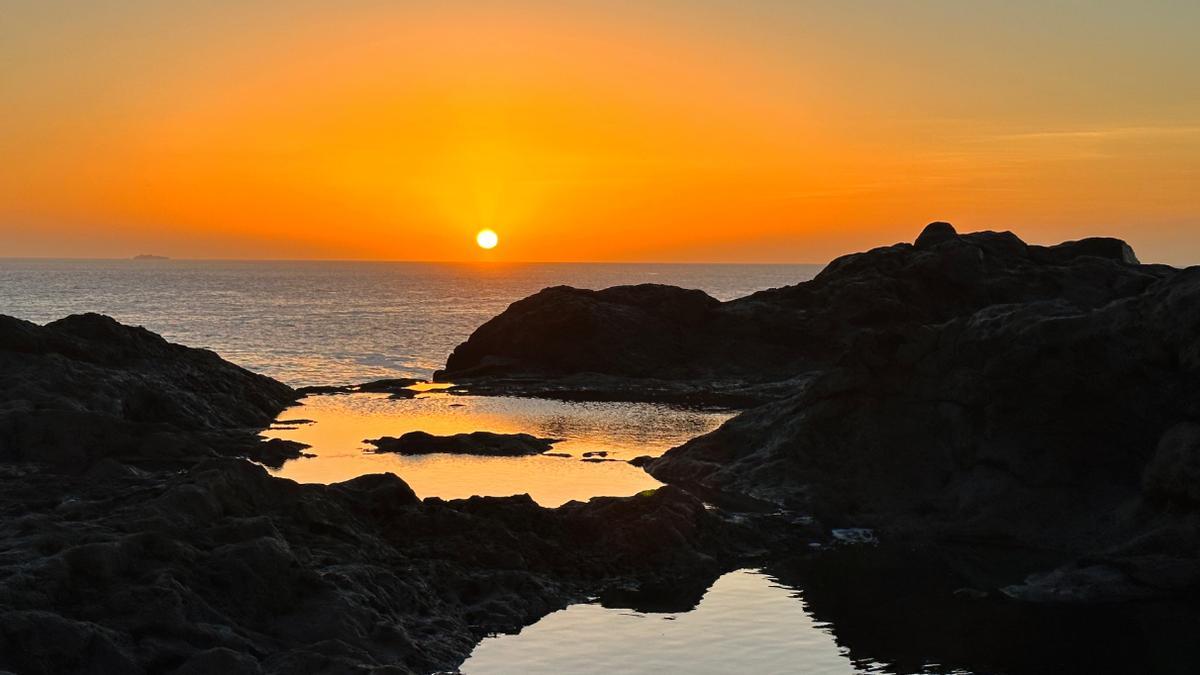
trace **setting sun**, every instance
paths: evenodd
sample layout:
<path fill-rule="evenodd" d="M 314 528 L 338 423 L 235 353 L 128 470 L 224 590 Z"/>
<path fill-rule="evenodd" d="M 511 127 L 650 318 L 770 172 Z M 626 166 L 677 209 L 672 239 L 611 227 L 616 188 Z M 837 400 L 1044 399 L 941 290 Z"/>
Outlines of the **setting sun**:
<path fill-rule="evenodd" d="M 489 250 L 495 248 L 498 243 L 498 236 L 496 232 L 490 229 L 483 229 L 476 234 L 476 242 L 479 247 Z"/>

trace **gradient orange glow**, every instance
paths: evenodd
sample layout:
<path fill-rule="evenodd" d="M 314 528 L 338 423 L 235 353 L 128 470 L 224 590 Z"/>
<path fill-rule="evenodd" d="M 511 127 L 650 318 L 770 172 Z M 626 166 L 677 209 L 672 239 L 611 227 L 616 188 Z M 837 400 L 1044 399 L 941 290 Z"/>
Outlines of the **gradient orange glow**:
<path fill-rule="evenodd" d="M 911 237 L 926 220 L 949 219 L 966 228 L 1014 229 L 1036 242 L 1107 233 L 1127 237 L 1147 260 L 1200 263 L 1200 92 L 1199 51 L 1185 27 L 1200 22 L 1196 6 L 1053 9 L 1020 2 L 968 10 L 938 2 L 880 12 L 879 5 L 667 2 L 648 7 L 618 3 L 354 3 L 122 3 L 87 7 L 19 1 L 0 34 L 5 75 L 0 92 L 6 119 L 0 137 L 0 255 L 124 256 L 143 251 L 188 257 L 462 260 L 485 254 L 471 240 L 484 227 L 503 233 L 504 245 L 486 255 L 497 260 L 630 260 L 823 261 L 838 253 Z"/>

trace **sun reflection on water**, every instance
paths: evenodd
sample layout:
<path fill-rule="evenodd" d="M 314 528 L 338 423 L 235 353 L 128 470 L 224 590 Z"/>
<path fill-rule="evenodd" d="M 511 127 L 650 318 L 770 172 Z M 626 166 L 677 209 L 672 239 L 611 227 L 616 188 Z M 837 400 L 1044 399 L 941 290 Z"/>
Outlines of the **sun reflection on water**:
<path fill-rule="evenodd" d="M 440 385 L 417 385 L 420 394 L 414 399 L 392 399 L 388 394 L 359 394 L 306 397 L 302 406 L 285 410 L 279 420 L 312 419 L 308 424 L 279 424 L 263 435 L 306 443 L 315 457 L 290 461 L 273 474 L 305 483 L 333 483 L 369 473 L 391 472 L 406 480 L 421 497 L 463 498 L 475 495 L 501 496 L 526 493 L 546 507 L 600 495 L 626 496 L 660 485 L 655 479 L 624 461 L 640 455 L 660 455 L 671 447 L 711 430 L 729 417 L 731 413 L 685 409 L 658 404 L 607 402 L 568 402 L 526 398 L 457 396 L 438 391 Z M 513 457 L 482 457 L 446 454 L 407 456 L 372 452 L 362 440 L 417 430 L 439 435 L 478 431 L 521 433 L 563 439 L 553 450 L 571 457 L 541 456 Z M 584 453 L 607 453 L 603 461 L 582 462 Z"/>

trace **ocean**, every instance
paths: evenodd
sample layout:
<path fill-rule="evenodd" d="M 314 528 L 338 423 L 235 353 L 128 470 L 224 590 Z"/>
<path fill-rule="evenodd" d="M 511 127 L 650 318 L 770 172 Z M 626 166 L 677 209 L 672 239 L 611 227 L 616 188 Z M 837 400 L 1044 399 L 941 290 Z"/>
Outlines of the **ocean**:
<path fill-rule="evenodd" d="M 445 363 L 447 355 L 477 327 L 515 301 L 546 287 L 563 284 L 596 289 L 622 284 L 661 283 L 701 289 L 721 300 L 810 279 L 822 268 L 818 265 L 638 264 L 476 264 L 389 262 L 0 259 L 0 313 L 42 323 L 77 312 L 102 312 L 128 324 L 141 325 L 181 344 L 212 349 L 235 363 L 294 385 L 343 384 L 396 376 L 427 378 Z"/>

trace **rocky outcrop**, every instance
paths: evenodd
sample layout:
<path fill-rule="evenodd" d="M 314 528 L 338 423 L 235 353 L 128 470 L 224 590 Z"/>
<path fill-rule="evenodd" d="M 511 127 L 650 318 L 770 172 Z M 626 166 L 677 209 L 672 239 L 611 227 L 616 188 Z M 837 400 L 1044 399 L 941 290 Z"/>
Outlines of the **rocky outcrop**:
<path fill-rule="evenodd" d="M 105 456 L 142 457 L 159 460 L 193 455 L 203 443 L 226 450 L 254 443 L 253 430 L 263 428 L 296 397 L 288 386 L 231 364 L 210 351 L 175 345 L 142 328 L 126 326 L 99 314 L 74 315 L 42 326 L 0 315 L 0 460 L 50 462 L 76 471 Z"/>
<path fill-rule="evenodd" d="M 772 388 L 756 396 L 750 393 L 765 383 L 780 383 L 832 365 L 844 358 L 864 333 L 947 322 L 995 305 L 1056 301 L 1081 309 L 1097 308 L 1120 298 L 1134 296 L 1170 273 L 1170 267 L 1137 265 L 1131 249 L 1120 240 L 1095 238 L 1048 247 L 1028 245 L 1009 232 L 956 233 L 948 223 L 933 223 L 911 244 L 900 244 L 835 259 L 814 280 L 721 303 L 699 292 L 654 285 L 629 286 L 593 291 L 555 286 L 515 303 L 457 347 L 434 379 L 459 382 L 486 394 L 489 379 L 503 378 L 520 389 L 555 390 L 606 390 L 619 397 L 621 389 L 611 378 L 623 380 L 627 398 L 638 398 L 639 380 L 686 382 L 709 388 L 742 390 L 746 403 L 778 397 L 792 387 Z M 573 386 L 558 385 L 569 377 L 576 380 Z M 589 387 L 588 378 L 601 382 Z"/>
<path fill-rule="evenodd" d="M 434 672 L 453 669 L 488 633 L 516 630 L 569 603 L 592 597 L 655 596 L 667 589 L 705 587 L 731 563 L 730 526 L 708 512 L 700 501 L 673 487 L 627 499 L 598 499 L 547 510 L 526 497 L 419 501 L 403 481 L 389 474 L 364 476 L 331 486 L 294 484 L 239 459 L 206 459 L 184 473 L 141 471 L 117 464 L 87 476 L 66 476 L 30 466 L 0 465 L 0 669 L 26 674 L 71 672 L 158 673 Z"/>
<path fill-rule="evenodd" d="M 1199 473 L 1200 373 L 1200 271 L 1140 264 L 1128 244 L 1113 238 L 1093 238 L 1046 247 L 1029 245 L 1008 232 L 957 233 L 949 223 L 931 223 L 912 244 L 898 244 L 838 258 L 811 281 L 724 303 L 693 301 L 677 313 L 649 299 L 671 297 L 666 289 L 631 287 L 598 292 L 553 288 L 521 301 L 482 327 L 450 357 L 443 377 L 485 394 L 496 381 L 552 390 L 564 382 L 615 379 L 636 391 L 639 382 L 701 382 L 723 392 L 733 385 L 769 402 L 656 459 L 638 460 L 655 477 L 726 505 L 762 500 L 815 516 L 828 528 L 872 527 L 892 541 L 963 541 L 1049 551 L 1066 566 L 1005 585 L 1007 595 L 1034 600 L 1077 601 L 1145 597 L 1200 591 L 1200 515 L 1192 483 Z M 645 342 L 630 336 L 634 318 L 649 326 Z M 557 357 L 572 343 L 589 346 L 571 359 Z M 622 358 L 628 342 L 642 343 L 644 351 Z"/>
<path fill-rule="evenodd" d="M 526 433 L 504 434 L 482 431 L 441 436 L 434 435 L 421 431 L 412 431 L 397 437 L 386 436 L 378 439 L 367 439 L 363 442 L 376 446 L 376 452 L 386 452 L 404 455 L 416 455 L 440 453 L 463 454 L 486 456 L 520 456 L 541 454 L 549 451 L 559 439 L 540 438 Z"/>
<path fill-rule="evenodd" d="M 270 465 L 302 452 L 302 445 L 280 440 L 254 445 L 255 432 L 265 427 L 295 396 L 287 387 L 229 364 L 210 352 L 173 345 L 146 331 L 87 314 L 42 326 L 5 318 L 0 324 L 0 600 L 0 671 L 33 675 L 68 672 L 125 673 L 424 673 L 454 669 L 485 634 L 518 629 L 567 604 L 600 596 L 610 603 L 687 605 L 717 576 L 761 545 L 753 530 L 709 510 L 694 496 L 672 486 L 626 498 L 602 498 L 546 510 L 527 496 L 421 501 L 403 480 L 391 474 L 362 476 L 336 485 L 303 485 L 270 476 L 262 467 L 226 454 L 243 454 Z M 546 444 L 542 439 L 498 437 L 507 443 Z"/>
<path fill-rule="evenodd" d="M 895 539 L 976 541 L 1057 551 L 1070 566 L 1006 588 L 1012 596 L 1038 600 L 1089 601 L 1200 592 L 1200 510 L 1195 499 L 1200 413 L 1200 268 L 1178 271 L 1136 268 L 1110 280 L 1142 289 L 1105 303 L 1097 285 L 1065 287 L 1057 298 L 994 304 L 944 323 L 898 324 L 858 331 L 844 357 L 788 398 L 744 413 L 713 432 L 676 448 L 645 466 L 657 479 L 703 492 L 744 494 L 814 514 L 829 526 L 870 526 Z M 1083 267 L 1127 264 L 1092 257 Z M 945 242 L 934 245 L 939 255 L 960 255 Z M 1057 256 L 1063 250 L 1053 246 L 1038 255 Z M 1142 287 L 1141 276 L 1156 280 Z M 1105 245 L 1116 255 L 1123 247 Z"/>

